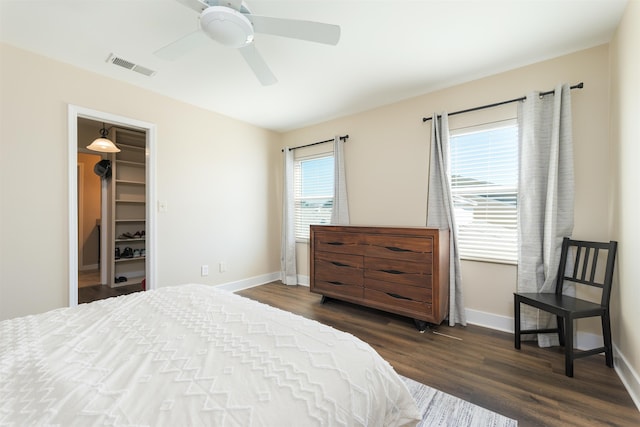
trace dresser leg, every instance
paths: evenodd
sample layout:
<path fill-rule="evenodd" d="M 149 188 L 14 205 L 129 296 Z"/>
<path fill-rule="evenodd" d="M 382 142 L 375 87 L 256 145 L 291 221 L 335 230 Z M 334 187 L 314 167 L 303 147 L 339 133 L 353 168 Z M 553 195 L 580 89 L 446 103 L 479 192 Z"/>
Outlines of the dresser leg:
<path fill-rule="evenodd" d="M 427 328 L 428 330 L 428 322 L 422 320 L 416 319 L 414 319 L 414 323 L 416 327 L 420 333 L 424 333 Z"/>
<path fill-rule="evenodd" d="M 327 298 L 327 297 L 323 295 L 322 294 L 320 303 L 323 304 L 326 302 Z"/>

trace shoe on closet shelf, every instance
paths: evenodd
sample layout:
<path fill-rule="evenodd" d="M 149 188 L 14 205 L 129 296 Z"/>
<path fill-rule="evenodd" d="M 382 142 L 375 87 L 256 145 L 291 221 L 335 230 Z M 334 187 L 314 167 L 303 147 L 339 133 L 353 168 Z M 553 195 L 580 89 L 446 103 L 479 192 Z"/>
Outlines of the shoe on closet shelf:
<path fill-rule="evenodd" d="M 147 249 L 143 248 L 141 249 L 140 250 L 140 256 L 143 257 L 146 255 L 146 250 Z"/>
<path fill-rule="evenodd" d="M 133 252 L 133 257 L 136 258 L 141 256 L 140 250 L 138 249 L 134 249 Z"/>
<path fill-rule="evenodd" d="M 121 258 L 121 253 L 120 248 L 115 248 L 115 258 L 116 260 Z"/>
<path fill-rule="evenodd" d="M 128 233 L 130 232 L 125 232 L 118 236 L 118 239 L 130 239 L 134 238 L 134 234 Z"/>
<path fill-rule="evenodd" d="M 133 258 L 134 255 L 131 247 L 125 247 L 121 255 L 122 258 Z"/>

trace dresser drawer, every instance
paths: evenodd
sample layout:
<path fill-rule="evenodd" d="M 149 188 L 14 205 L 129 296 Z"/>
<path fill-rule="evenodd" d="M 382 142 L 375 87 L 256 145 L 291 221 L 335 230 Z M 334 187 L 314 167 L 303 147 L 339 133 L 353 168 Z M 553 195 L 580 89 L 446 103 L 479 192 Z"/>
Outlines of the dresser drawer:
<path fill-rule="evenodd" d="M 417 318 L 432 317 L 432 304 L 422 301 L 418 301 L 404 298 L 392 293 L 388 293 L 373 289 L 364 288 L 364 300 L 371 305 L 398 313 L 399 312 L 408 315 L 412 315 Z"/>
<path fill-rule="evenodd" d="M 331 297 L 348 297 L 362 299 L 364 294 L 364 288 L 361 286 L 341 282 L 340 280 L 325 281 L 316 279 L 312 291 L 318 293 Z"/>
<path fill-rule="evenodd" d="M 365 246 L 365 256 L 391 259 L 395 259 L 418 262 L 428 264 L 432 264 L 433 238 L 377 235 L 367 235 L 364 242 Z"/>
<path fill-rule="evenodd" d="M 431 287 L 431 275 L 432 265 L 428 264 L 399 260 L 392 260 L 380 258 L 365 258 L 364 277 L 393 283 L 410 285 L 415 286 Z"/>
<path fill-rule="evenodd" d="M 333 232 L 321 231 L 323 230 L 315 231 L 312 233 L 314 234 L 313 243 L 315 251 L 354 254 L 360 255 L 364 253 L 364 247 L 362 244 L 363 239 L 361 234 L 355 233 Z"/>
<path fill-rule="evenodd" d="M 372 279 L 365 279 L 365 288 L 379 291 L 399 297 L 403 299 L 408 299 L 416 301 L 421 301 L 431 303 L 432 301 L 432 291 L 431 287 L 426 287 L 405 285 L 388 282 Z"/>
<path fill-rule="evenodd" d="M 363 256 L 320 252 L 316 252 L 315 256 L 314 277 L 316 281 L 338 282 L 340 284 L 347 284 L 359 286 L 363 285 Z"/>

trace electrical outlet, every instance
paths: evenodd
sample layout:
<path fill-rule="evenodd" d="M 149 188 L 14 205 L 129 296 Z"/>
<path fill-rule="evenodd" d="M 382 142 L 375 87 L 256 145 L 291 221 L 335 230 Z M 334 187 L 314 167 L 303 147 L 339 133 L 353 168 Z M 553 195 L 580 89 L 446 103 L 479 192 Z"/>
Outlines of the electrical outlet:
<path fill-rule="evenodd" d="M 209 272 L 209 268 L 208 265 L 202 265 L 201 268 L 201 276 L 208 276 Z"/>
<path fill-rule="evenodd" d="M 221 261 L 219 264 L 219 271 L 222 273 L 227 271 L 227 263 L 225 261 Z"/>

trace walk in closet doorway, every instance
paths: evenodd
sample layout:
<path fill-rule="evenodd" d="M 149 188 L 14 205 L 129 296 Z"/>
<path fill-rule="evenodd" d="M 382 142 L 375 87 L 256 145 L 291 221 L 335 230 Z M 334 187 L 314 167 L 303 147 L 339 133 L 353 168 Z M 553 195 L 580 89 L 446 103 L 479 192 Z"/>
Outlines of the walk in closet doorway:
<path fill-rule="evenodd" d="M 69 111 L 69 192 L 70 196 L 69 215 L 69 296 L 69 306 L 104 298 L 154 288 L 155 284 L 155 181 L 155 125 L 139 122 L 135 120 L 70 106 Z M 117 153 L 102 153 L 89 150 L 85 147 L 99 136 L 104 129 L 108 130 L 107 138 L 114 142 L 121 151 Z"/>

